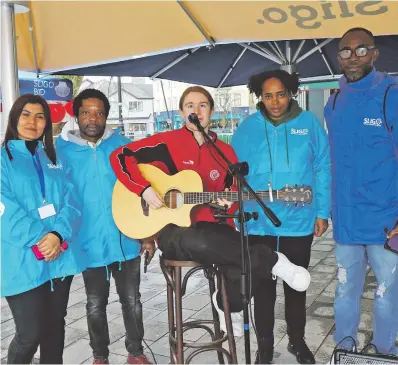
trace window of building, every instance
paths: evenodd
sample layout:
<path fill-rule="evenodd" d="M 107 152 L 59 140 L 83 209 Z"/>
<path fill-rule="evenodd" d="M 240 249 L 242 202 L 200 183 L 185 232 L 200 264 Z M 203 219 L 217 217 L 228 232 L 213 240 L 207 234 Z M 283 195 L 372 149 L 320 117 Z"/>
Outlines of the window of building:
<path fill-rule="evenodd" d="M 143 111 L 143 102 L 141 101 L 129 101 L 129 111 L 138 112 Z"/>
<path fill-rule="evenodd" d="M 241 105 L 241 94 L 237 93 L 236 92 L 233 96 L 233 106 L 238 107 L 242 106 Z"/>
<path fill-rule="evenodd" d="M 146 123 L 130 123 L 128 129 L 129 131 L 138 132 L 145 132 L 146 130 Z"/>

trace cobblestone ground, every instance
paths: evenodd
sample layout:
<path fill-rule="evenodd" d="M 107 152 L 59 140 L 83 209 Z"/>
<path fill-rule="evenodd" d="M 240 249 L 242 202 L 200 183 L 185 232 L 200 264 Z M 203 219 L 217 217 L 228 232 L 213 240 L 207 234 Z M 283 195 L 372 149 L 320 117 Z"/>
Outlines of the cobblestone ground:
<path fill-rule="evenodd" d="M 334 349 L 332 334 L 334 329 L 333 308 L 333 301 L 336 284 L 336 268 L 331 228 L 321 239 L 314 239 L 310 267 L 312 281 L 307 294 L 307 313 L 306 342 L 315 355 L 318 364 L 327 364 Z M 150 265 L 146 274 L 142 274 L 141 287 L 146 342 L 154 352 L 158 364 L 168 364 L 169 360 L 166 291 L 165 280 L 159 266 L 158 257 L 155 257 Z M 78 275 L 73 279 L 66 321 L 66 335 L 64 357 L 64 362 L 70 364 L 91 363 L 93 359 L 89 342 L 85 312 L 86 298 L 82 276 Z M 124 343 L 124 327 L 120 304 L 116 292 L 115 284 L 112 279 L 108 310 L 108 315 L 110 338 L 110 362 L 114 364 L 126 364 L 126 351 Z M 203 275 L 198 273 L 189 280 L 187 293 L 183 301 L 183 319 L 192 318 L 211 318 L 211 309 L 207 282 Z M 286 325 L 284 319 L 284 308 L 283 285 L 278 281 L 277 290 L 278 295 L 275 311 L 275 345 L 274 364 L 289 364 L 296 363 L 296 359 L 287 350 L 288 339 L 286 333 Z M 362 314 L 359 333 L 360 348 L 371 339 L 373 296 L 376 284 L 373 273 L 368 271 L 362 303 Z M 2 298 L 1 305 L 1 353 L 2 363 L 6 363 L 7 349 L 15 331 L 12 316 L 6 301 Z M 195 342 L 203 340 L 207 336 L 202 329 L 194 329 L 185 333 L 184 340 Z M 192 362 L 197 363 L 215 364 L 218 362 L 216 353 L 209 352 L 197 356 Z M 239 363 L 244 363 L 244 339 L 236 337 Z M 255 336 L 252 331 L 251 340 L 252 362 L 256 348 Z M 39 351 L 34 358 L 38 364 Z M 149 355 L 149 349 L 144 350 Z"/>

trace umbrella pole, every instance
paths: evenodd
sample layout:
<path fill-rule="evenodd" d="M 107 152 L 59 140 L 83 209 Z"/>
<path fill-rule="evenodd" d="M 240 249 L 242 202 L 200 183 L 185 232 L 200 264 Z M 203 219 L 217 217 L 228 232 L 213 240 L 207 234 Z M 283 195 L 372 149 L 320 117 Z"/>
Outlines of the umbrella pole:
<path fill-rule="evenodd" d="M 4 138 L 7 125 L 8 115 L 13 104 L 19 95 L 19 91 L 17 61 L 15 22 L 15 14 L 14 5 L 11 3 L 1 2 L 1 50 L 0 54 L 1 62 L 1 78 L 2 100 L 2 115 L 0 131 L 1 133 L 0 140 L 2 141 Z"/>
<path fill-rule="evenodd" d="M 123 116 L 123 112 L 122 95 L 122 89 L 121 78 L 120 75 L 117 79 L 117 83 L 118 99 L 118 106 L 119 122 L 122 131 L 125 132 Z"/>

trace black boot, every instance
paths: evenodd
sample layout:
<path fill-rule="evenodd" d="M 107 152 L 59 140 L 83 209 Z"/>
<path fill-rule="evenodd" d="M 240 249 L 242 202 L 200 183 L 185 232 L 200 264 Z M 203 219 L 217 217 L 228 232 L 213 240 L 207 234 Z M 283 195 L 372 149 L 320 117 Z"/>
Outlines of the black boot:
<path fill-rule="evenodd" d="M 289 352 L 296 356 L 296 359 L 298 363 L 303 364 L 315 364 L 315 360 L 314 356 L 310 350 L 305 342 L 304 338 L 303 338 L 299 340 L 295 340 L 289 339 L 289 343 L 287 348 Z"/>
<path fill-rule="evenodd" d="M 273 359 L 274 343 L 274 341 L 272 337 L 271 339 L 265 338 L 259 338 L 258 343 L 258 349 L 256 353 L 256 358 L 254 364 L 271 364 Z"/>

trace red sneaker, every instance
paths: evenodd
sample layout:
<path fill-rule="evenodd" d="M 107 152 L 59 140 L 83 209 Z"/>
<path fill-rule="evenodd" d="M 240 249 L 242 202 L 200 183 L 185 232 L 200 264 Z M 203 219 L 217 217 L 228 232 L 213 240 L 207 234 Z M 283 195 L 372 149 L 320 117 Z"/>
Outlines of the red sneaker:
<path fill-rule="evenodd" d="M 109 360 L 107 358 L 105 359 L 94 359 L 92 363 L 93 364 L 109 364 Z"/>
<path fill-rule="evenodd" d="M 131 364 L 152 364 L 152 363 L 147 357 L 145 354 L 142 354 L 138 356 L 135 356 L 135 357 L 130 354 L 129 353 L 127 360 L 128 363 Z"/>

